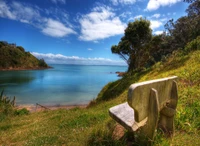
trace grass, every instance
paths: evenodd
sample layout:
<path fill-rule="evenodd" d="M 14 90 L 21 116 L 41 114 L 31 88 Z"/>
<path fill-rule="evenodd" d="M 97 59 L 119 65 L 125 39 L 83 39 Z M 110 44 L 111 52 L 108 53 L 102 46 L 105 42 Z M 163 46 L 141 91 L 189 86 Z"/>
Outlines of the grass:
<path fill-rule="evenodd" d="M 132 83 L 175 75 L 179 77 L 178 82 L 179 99 L 175 121 L 175 133 L 173 139 L 166 139 L 162 134 L 162 132 L 158 131 L 153 145 L 167 145 L 200 145 L 200 69 L 200 51 L 198 50 L 190 53 L 188 55 L 184 55 L 180 52 L 176 52 L 164 62 L 157 63 L 155 66 L 150 69 L 145 71 L 141 74 L 127 75 L 123 78 L 115 82 L 107 84 L 99 94 L 97 100 L 93 101 L 93 105 L 85 109 L 81 109 L 77 108 L 69 110 L 64 110 L 46 111 L 29 114 L 16 114 L 10 117 L 4 118 L 0 123 L 0 143 L 3 145 L 59 145 L 74 145 L 78 146 L 87 145 L 118 145 L 116 146 L 131 144 L 140 145 L 132 141 L 132 134 L 124 130 L 124 135 L 118 138 L 117 138 L 112 134 L 115 130 L 117 123 L 109 117 L 108 110 L 111 107 L 115 105 L 126 101 L 128 88 Z"/>

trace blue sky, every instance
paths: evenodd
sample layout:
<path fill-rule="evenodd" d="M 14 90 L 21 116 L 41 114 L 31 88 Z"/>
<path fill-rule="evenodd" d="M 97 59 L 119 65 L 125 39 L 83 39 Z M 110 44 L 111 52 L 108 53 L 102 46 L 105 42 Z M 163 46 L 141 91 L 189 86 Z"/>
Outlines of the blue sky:
<path fill-rule="evenodd" d="M 153 31 L 153 34 L 161 34 L 164 30 L 164 25 L 170 18 L 176 19 L 182 16 L 186 15 L 185 11 L 188 5 L 180 0 L 0 0 L 0 40 L 9 42 L 10 43 L 14 43 L 25 48 L 25 50 L 30 52 L 38 58 L 44 58 L 47 63 L 51 64 L 53 63 L 64 64 L 115 65 L 125 65 L 125 62 L 116 55 L 111 53 L 110 47 L 118 43 L 124 34 L 124 30 L 129 22 L 131 22 L 140 17 L 145 17 L 151 21 L 151 27 Z"/>

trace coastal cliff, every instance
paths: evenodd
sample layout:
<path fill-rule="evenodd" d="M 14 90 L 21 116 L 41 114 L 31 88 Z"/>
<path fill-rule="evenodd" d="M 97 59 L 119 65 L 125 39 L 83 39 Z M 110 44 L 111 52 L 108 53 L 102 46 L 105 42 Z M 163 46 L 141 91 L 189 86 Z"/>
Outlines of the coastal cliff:
<path fill-rule="evenodd" d="M 38 59 L 29 52 L 26 52 L 24 48 L 20 46 L 16 46 L 16 44 L 10 44 L 4 41 L 0 41 L 0 70 L 21 70 L 38 69 L 45 69 L 50 68 L 43 59 Z"/>

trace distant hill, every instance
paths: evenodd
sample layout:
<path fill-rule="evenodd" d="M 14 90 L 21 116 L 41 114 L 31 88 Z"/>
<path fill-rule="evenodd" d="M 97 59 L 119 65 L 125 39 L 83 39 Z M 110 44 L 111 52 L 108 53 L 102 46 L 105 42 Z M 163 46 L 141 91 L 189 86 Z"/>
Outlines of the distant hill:
<path fill-rule="evenodd" d="M 26 52 L 24 48 L 20 46 L 16 46 L 16 44 L 9 44 L 9 43 L 4 41 L 0 41 L 0 70 L 18 70 L 35 69 L 42 69 L 49 68 L 49 67 L 44 60 L 45 59 L 38 59 L 29 52 Z"/>

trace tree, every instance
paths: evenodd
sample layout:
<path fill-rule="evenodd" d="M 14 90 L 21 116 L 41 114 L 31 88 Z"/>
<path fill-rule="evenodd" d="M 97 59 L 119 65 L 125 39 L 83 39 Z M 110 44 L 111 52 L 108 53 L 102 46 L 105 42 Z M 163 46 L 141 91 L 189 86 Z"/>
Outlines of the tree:
<path fill-rule="evenodd" d="M 134 69 L 138 69 L 142 67 L 144 63 L 145 58 L 148 58 L 147 48 L 146 46 L 149 42 L 151 39 L 152 35 L 152 31 L 150 28 L 150 21 L 149 21 L 145 19 L 141 18 L 134 21 L 135 22 L 130 22 L 125 30 L 124 36 L 123 36 L 118 44 L 111 47 L 112 54 L 113 53 L 118 54 L 121 58 L 125 60 L 128 65 L 128 71 L 130 71 Z"/>
<path fill-rule="evenodd" d="M 189 5 L 189 6 L 186 10 L 186 11 L 188 14 L 188 16 L 196 16 L 200 15 L 200 1 L 194 1 L 193 3 Z"/>
<path fill-rule="evenodd" d="M 39 59 L 39 67 L 48 67 L 48 66 L 44 60 L 43 58 L 41 59 Z"/>
<path fill-rule="evenodd" d="M 25 49 L 21 46 L 17 46 L 17 47 L 20 51 L 25 52 Z"/>
<path fill-rule="evenodd" d="M 180 18 L 175 22 L 174 23 L 173 19 L 168 21 L 166 25 L 165 23 L 165 28 L 168 30 L 169 34 L 171 37 L 171 46 L 172 50 L 180 48 L 184 48 L 185 45 L 189 42 L 194 39 L 198 36 L 200 35 L 200 1 L 196 0 L 198 1 L 192 1 L 194 2 L 190 4 L 186 11 L 188 14 L 188 16 L 185 16 Z"/>
<path fill-rule="evenodd" d="M 184 0 L 184 2 L 191 3 L 196 1 L 198 0 Z"/>

